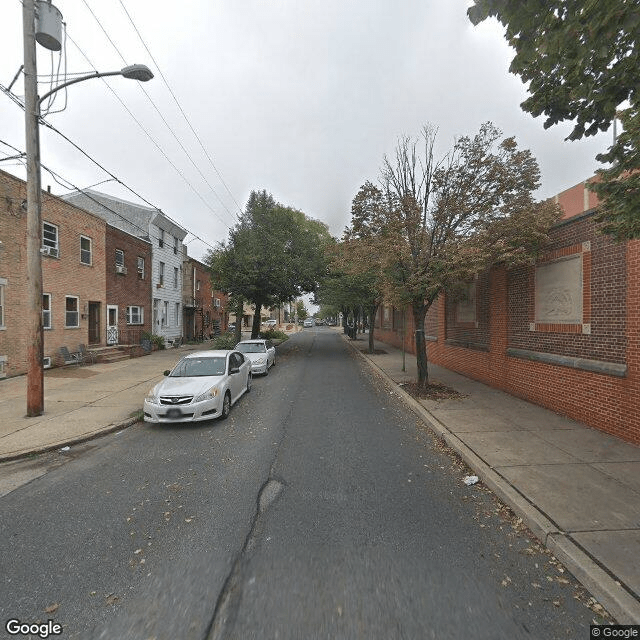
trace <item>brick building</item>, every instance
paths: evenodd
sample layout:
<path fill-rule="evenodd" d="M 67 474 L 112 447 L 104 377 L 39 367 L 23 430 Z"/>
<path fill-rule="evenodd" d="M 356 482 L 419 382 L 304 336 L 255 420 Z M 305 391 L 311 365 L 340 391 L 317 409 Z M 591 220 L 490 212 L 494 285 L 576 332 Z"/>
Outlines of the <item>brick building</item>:
<path fill-rule="evenodd" d="M 54 365 L 60 361 L 59 348 L 65 346 L 72 351 L 77 351 L 79 344 L 105 345 L 106 288 L 105 283 L 105 246 L 106 224 L 103 220 L 44 191 L 42 197 L 42 246 L 44 350 L 45 366 Z M 22 374 L 27 371 L 27 346 L 29 339 L 23 319 L 27 308 L 25 292 L 28 288 L 26 271 L 26 182 L 0 170 L 0 315 L 0 377 Z"/>
<path fill-rule="evenodd" d="M 212 289 L 209 271 L 206 265 L 185 254 L 183 269 L 184 279 L 183 301 L 184 317 L 184 336 L 186 340 L 205 339 L 225 331 L 228 326 L 228 296 Z"/>
<path fill-rule="evenodd" d="M 124 344 L 129 345 L 140 344 L 143 332 L 151 333 L 152 280 L 151 275 L 152 252 L 151 243 L 107 224 L 106 229 L 106 341 L 108 345 Z"/>
<path fill-rule="evenodd" d="M 150 242 L 152 247 L 152 257 L 149 271 L 152 284 L 151 321 L 152 333 L 163 337 L 169 343 L 183 336 L 183 311 L 182 304 L 184 239 L 188 232 L 157 209 L 140 205 L 96 191 L 87 189 L 81 192 L 74 192 L 64 196 L 64 199 L 106 220 L 110 225 Z"/>
<path fill-rule="evenodd" d="M 443 294 L 429 311 L 425 323 L 429 360 L 631 442 L 640 444 L 640 276 L 640 240 L 618 243 L 601 233 L 595 219 L 596 198 L 582 183 L 556 196 L 556 201 L 563 207 L 564 217 L 551 231 L 552 243 L 536 265 L 512 269 L 496 268 L 477 276 L 462 300 L 453 300 Z M 379 339 L 400 346 L 415 353 L 411 314 L 383 305 L 376 319 L 376 332 Z"/>

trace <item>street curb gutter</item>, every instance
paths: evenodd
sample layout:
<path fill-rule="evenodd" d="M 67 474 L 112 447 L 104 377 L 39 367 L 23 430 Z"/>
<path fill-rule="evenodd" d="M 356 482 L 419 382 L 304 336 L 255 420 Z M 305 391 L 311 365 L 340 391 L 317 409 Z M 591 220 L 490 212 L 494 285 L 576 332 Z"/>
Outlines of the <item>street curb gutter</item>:
<path fill-rule="evenodd" d="M 635 598 L 616 580 L 594 560 L 575 542 L 542 512 L 522 495 L 515 487 L 484 461 L 421 404 L 412 397 L 381 368 L 358 349 L 351 342 L 344 338 L 358 356 L 368 363 L 371 369 L 396 388 L 399 396 L 426 424 L 435 433 L 443 438 L 447 444 L 458 453 L 469 467 L 473 469 L 489 489 L 514 511 L 522 519 L 524 523 L 541 541 L 595 597 L 620 624 L 640 624 L 640 602 Z"/>
<path fill-rule="evenodd" d="M 129 427 L 141 420 L 135 416 L 119 423 L 110 425 L 92 432 L 86 433 L 71 439 L 66 439 L 54 444 L 49 444 L 42 447 L 4 455 L 0 453 L 0 464 L 6 462 L 14 461 L 60 449 L 63 447 L 77 445 Z"/>

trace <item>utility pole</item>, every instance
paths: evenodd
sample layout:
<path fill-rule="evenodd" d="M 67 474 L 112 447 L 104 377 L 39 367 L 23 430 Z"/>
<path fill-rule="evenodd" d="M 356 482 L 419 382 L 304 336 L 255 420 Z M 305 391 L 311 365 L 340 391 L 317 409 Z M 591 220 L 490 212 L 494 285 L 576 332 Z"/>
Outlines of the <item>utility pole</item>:
<path fill-rule="evenodd" d="M 35 0 L 23 0 L 24 83 L 25 89 L 25 123 L 27 186 L 27 310 L 26 319 L 28 340 L 27 351 L 27 416 L 40 416 L 44 411 L 43 333 L 42 318 L 42 266 L 40 249 L 41 245 L 41 189 L 39 127 L 39 104 L 37 92 L 37 73 L 35 27 Z"/>

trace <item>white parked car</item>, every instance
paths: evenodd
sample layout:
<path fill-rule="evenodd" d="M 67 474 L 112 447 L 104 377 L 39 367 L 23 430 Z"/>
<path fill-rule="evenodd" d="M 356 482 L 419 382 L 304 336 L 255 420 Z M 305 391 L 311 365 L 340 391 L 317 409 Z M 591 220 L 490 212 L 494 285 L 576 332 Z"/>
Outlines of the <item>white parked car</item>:
<path fill-rule="evenodd" d="M 304 320 L 303 327 L 307 328 L 309 327 L 313 327 L 315 323 L 313 318 L 308 318 Z"/>
<path fill-rule="evenodd" d="M 217 350 L 196 352 L 183 357 L 171 371 L 165 372 L 165 379 L 151 389 L 144 401 L 144 420 L 153 423 L 178 422 L 189 422 L 227 417 L 233 404 L 245 393 L 250 391 L 252 383 L 251 361 L 238 351 Z"/>
<path fill-rule="evenodd" d="M 262 374 L 267 375 L 270 367 L 275 365 L 276 361 L 276 353 L 275 348 L 270 340 L 262 339 L 243 340 L 236 345 L 235 349 L 243 354 L 252 361 L 252 374 Z"/>
<path fill-rule="evenodd" d="M 266 326 L 270 328 L 274 328 L 277 324 L 277 321 L 274 319 L 268 319 L 263 322 L 263 324 Z"/>

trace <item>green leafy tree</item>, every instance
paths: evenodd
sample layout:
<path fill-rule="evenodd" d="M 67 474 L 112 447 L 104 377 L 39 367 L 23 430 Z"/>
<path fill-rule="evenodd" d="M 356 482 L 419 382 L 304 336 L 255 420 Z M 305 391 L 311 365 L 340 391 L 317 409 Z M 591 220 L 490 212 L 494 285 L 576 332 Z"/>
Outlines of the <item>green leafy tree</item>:
<path fill-rule="evenodd" d="M 262 308 L 281 304 L 305 293 L 314 291 L 325 268 L 324 247 L 330 238 L 326 225 L 306 217 L 302 212 L 278 203 L 264 190 L 251 193 L 245 211 L 238 224 L 230 231 L 228 241 L 207 255 L 214 286 L 249 301 L 255 308 L 251 337 L 257 337 L 260 330 L 260 316 Z"/>
<path fill-rule="evenodd" d="M 625 130 L 608 152 L 598 155 L 597 159 L 604 163 L 614 163 L 613 167 L 598 170 L 598 179 L 588 185 L 602 199 L 601 218 L 605 223 L 604 229 L 619 239 L 640 237 L 640 192 L 637 172 L 640 166 L 640 10 L 637 0 L 476 0 L 468 10 L 469 19 L 475 24 L 493 16 L 506 27 L 506 39 L 516 52 L 509 69 L 527 83 L 530 96 L 520 106 L 534 116 L 545 115 L 545 129 L 561 121 L 573 121 L 574 127 L 569 139 L 574 140 L 608 130 L 618 113 Z M 619 111 L 621 105 L 626 102 L 628 107 Z"/>
<path fill-rule="evenodd" d="M 308 312 L 306 308 L 303 300 L 297 300 L 296 303 L 296 310 L 297 316 L 299 320 L 305 320 L 308 316 Z"/>
<path fill-rule="evenodd" d="M 547 240 L 547 230 L 559 217 L 558 207 L 550 203 L 535 203 L 532 196 L 539 183 L 539 168 L 530 152 L 519 150 L 513 138 L 501 139 L 501 132 L 487 122 L 474 137 L 460 137 L 450 152 L 437 160 L 434 151 L 436 131 L 425 126 L 420 141 L 406 137 L 399 139 L 394 158 L 385 158 L 381 176 L 388 205 L 373 210 L 366 221 L 379 231 L 372 239 L 371 249 L 379 254 L 385 291 L 397 306 L 409 306 L 413 315 L 419 385 L 428 385 L 428 365 L 423 326 L 427 312 L 441 291 L 457 289 L 461 283 L 496 263 L 512 265 L 530 262 Z"/>

